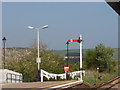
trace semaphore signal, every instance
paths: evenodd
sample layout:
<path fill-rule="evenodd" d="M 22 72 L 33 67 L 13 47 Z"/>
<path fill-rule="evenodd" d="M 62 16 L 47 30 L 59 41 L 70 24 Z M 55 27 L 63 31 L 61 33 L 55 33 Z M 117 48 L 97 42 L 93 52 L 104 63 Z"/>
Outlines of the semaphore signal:
<path fill-rule="evenodd" d="M 81 36 L 77 39 L 71 39 L 67 40 L 67 48 L 70 41 L 71 42 L 76 42 L 80 43 L 79 48 L 80 46 L 80 71 L 83 71 L 82 64 L 82 35 L 79 35 Z M 80 73 L 80 80 L 83 81 L 82 78 L 82 73 Z M 66 55 L 68 56 L 68 54 Z M 68 50 L 67 51 L 68 53 Z M 67 58 L 68 58 L 69 57 L 67 57 Z"/>
<path fill-rule="evenodd" d="M 78 39 L 70 39 L 66 42 L 77 42 L 79 43 L 83 40 L 81 38 L 80 40 L 80 36 Z"/>

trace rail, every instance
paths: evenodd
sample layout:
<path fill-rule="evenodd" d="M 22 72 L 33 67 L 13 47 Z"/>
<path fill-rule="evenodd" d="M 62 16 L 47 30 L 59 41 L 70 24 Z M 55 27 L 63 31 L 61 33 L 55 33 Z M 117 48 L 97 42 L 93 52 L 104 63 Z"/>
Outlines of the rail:
<path fill-rule="evenodd" d="M 61 74 L 57 74 L 49 73 L 41 69 L 41 82 L 43 82 L 43 77 L 45 77 L 49 80 L 51 78 L 57 80 L 59 76 L 61 79 L 66 79 L 66 73 Z M 75 77 L 80 77 L 80 74 L 85 75 L 85 71 L 74 71 L 76 72 L 71 72 L 69 73 L 70 77 L 75 78 Z M 78 78 L 78 79 L 79 79 L 80 78 Z"/>
<path fill-rule="evenodd" d="M 103 89 L 104 87 L 105 90 L 109 89 L 113 87 L 117 84 L 120 83 L 120 76 L 116 76 L 118 77 L 113 78 L 110 80 L 94 88 L 98 89 L 96 90 Z"/>
<path fill-rule="evenodd" d="M 6 75 L 6 79 L 7 83 L 11 82 L 12 83 L 22 82 L 22 77 L 23 76 L 10 73 L 7 73 Z"/>

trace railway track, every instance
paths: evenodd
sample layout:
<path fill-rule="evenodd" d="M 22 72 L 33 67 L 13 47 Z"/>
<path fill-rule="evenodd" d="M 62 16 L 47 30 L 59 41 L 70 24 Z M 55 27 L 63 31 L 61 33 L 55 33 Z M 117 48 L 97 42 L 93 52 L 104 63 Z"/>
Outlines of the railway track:
<path fill-rule="evenodd" d="M 80 90 L 87 90 L 92 87 L 88 84 L 84 82 L 76 85 L 74 85 L 73 86 L 66 88 L 61 89 L 63 90 L 77 90 L 75 89 Z"/>
<path fill-rule="evenodd" d="M 82 83 L 68 88 L 64 89 L 65 90 L 73 90 L 71 89 L 75 90 L 74 89 L 86 90 L 90 90 L 88 89 L 93 90 L 112 90 L 110 89 L 115 90 L 120 90 L 120 76 L 118 76 L 116 77 L 111 79 L 106 82 L 96 86 L 91 86 L 85 82 Z"/>
<path fill-rule="evenodd" d="M 3 85 L 3 90 L 6 90 L 6 88 L 30 88 L 34 90 L 34 89 L 36 90 L 43 89 L 48 90 L 46 89 L 50 90 L 48 89 L 53 90 L 57 90 L 55 89 L 60 90 L 77 90 L 75 89 L 82 90 L 90 90 L 88 89 L 93 90 L 112 90 L 110 89 L 115 90 L 120 90 L 120 76 L 118 76 L 114 78 L 110 80 L 109 80 L 106 82 L 102 84 L 96 86 L 92 86 L 85 82 L 75 81 L 68 81 L 64 82 L 66 81 L 56 82 L 46 82 L 42 83 L 40 82 L 35 83 L 37 82 L 29 83 L 21 83 L 15 84 Z"/>
<path fill-rule="evenodd" d="M 112 88 L 115 90 L 120 90 L 120 85 L 119 87 L 120 83 L 120 76 L 118 76 L 114 78 L 98 86 L 95 86 L 95 89 L 98 90 L 102 89 L 103 90 L 108 90 Z M 114 86 L 117 85 L 116 87 Z"/>

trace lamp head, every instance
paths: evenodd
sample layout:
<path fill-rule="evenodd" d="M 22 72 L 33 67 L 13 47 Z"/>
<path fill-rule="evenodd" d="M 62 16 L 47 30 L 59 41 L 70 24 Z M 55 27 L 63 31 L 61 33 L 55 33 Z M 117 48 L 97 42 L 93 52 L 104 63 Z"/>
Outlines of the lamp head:
<path fill-rule="evenodd" d="M 43 29 L 48 28 L 48 25 L 46 25 L 41 28 Z"/>
<path fill-rule="evenodd" d="M 31 26 L 29 26 L 26 28 L 33 29 L 35 28 Z"/>
<path fill-rule="evenodd" d="M 6 42 L 6 38 L 4 36 L 2 40 L 4 41 L 2 42 Z"/>
<path fill-rule="evenodd" d="M 66 42 L 67 46 L 69 43 L 70 42 Z"/>

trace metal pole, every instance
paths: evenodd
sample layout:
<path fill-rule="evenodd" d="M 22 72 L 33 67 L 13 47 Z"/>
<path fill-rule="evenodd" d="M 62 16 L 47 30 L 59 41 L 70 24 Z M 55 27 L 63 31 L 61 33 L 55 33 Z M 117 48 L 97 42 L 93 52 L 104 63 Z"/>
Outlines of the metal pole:
<path fill-rule="evenodd" d="M 43 29 L 48 28 L 48 25 L 46 25 L 40 28 L 39 27 L 37 28 L 31 27 L 33 26 L 28 26 L 29 29 L 33 29 L 37 30 L 37 43 L 38 47 L 37 45 L 38 51 L 38 55 L 36 59 L 36 61 L 38 64 L 38 81 L 40 81 L 41 72 L 40 67 L 41 59 L 39 53 L 39 45 L 40 47 L 39 42 L 39 29 Z"/>
<path fill-rule="evenodd" d="M 38 59 L 39 57 L 39 29 L 37 29 L 37 33 L 38 43 Z M 38 71 L 40 67 L 39 66 L 38 64 Z"/>
<path fill-rule="evenodd" d="M 38 59 L 37 57 L 38 61 L 38 81 L 40 81 L 40 66 L 39 62 L 40 64 L 39 59 L 40 59 L 39 54 L 39 29 L 37 29 L 37 33 L 38 45 Z"/>
<path fill-rule="evenodd" d="M 65 43 L 67 44 L 67 65 L 68 67 L 68 62 L 69 58 L 68 53 L 68 46 L 69 42 Z M 68 71 L 66 71 L 66 80 L 68 80 Z"/>
<path fill-rule="evenodd" d="M 69 42 L 65 43 L 67 44 L 67 67 L 68 65 L 68 58 L 69 60 L 68 51 L 68 46 Z"/>
<path fill-rule="evenodd" d="M 80 71 L 82 68 L 82 41 L 80 43 Z M 82 36 L 81 34 L 80 36 L 80 40 L 82 40 Z"/>
<path fill-rule="evenodd" d="M 3 67 L 5 70 L 5 42 L 3 42 L 4 44 L 4 63 L 3 61 L 4 65 Z"/>
<path fill-rule="evenodd" d="M 80 43 L 80 72 L 81 70 L 80 76 L 80 80 L 83 81 L 82 78 L 82 41 Z M 82 36 L 81 34 L 80 36 L 80 40 L 82 40 Z"/>

